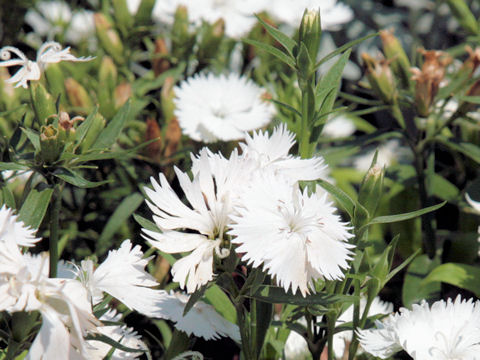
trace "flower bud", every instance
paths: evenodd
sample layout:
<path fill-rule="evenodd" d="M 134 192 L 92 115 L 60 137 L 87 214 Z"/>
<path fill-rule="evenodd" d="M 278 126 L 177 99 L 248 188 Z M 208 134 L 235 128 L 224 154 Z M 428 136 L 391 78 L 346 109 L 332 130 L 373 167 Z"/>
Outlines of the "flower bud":
<path fill-rule="evenodd" d="M 218 19 L 215 23 L 211 24 L 212 25 L 207 24 L 203 27 L 203 31 L 201 36 L 201 40 L 199 46 L 198 55 L 198 59 L 201 65 L 205 66 L 209 64 L 211 60 L 215 58 L 218 53 L 221 42 L 224 36 L 225 30 L 225 23 L 223 19 Z"/>
<path fill-rule="evenodd" d="M 162 135 L 161 130 L 156 119 L 152 118 L 148 118 L 146 122 L 146 126 L 145 141 L 150 141 L 156 139 L 158 139 L 148 144 L 146 148 L 146 152 L 150 159 L 160 162 L 161 158 L 162 140 Z"/>
<path fill-rule="evenodd" d="M 462 27 L 469 33 L 473 35 L 477 35 L 480 34 L 480 29 L 476 19 L 465 2 L 464 0 L 447 0 L 447 4 L 448 4 L 453 14 Z"/>
<path fill-rule="evenodd" d="M 310 59 L 315 62 L 318 53 L 322 31 L 321 30 L 320 9 L 313 10 L 305 9 L 301 22 L 299 32 L 299 45 L 303 42 L 308 50 Z"/>
<path fill-rule="evenodd" d="M 397 77 L 400 78 L 400 83 L 403 89 L 408 89 L 410 86 L 410 66 L 411 68 L 410 62 L 400 42 L 393 34 L 392 30 L 383 30 L 379 32 L 382 41 L 384 53 L 387 59 L 390 63 L 392 70 Z"/>
<path fill-rule="evenodd" d="M 127 0 L 112 0 L 112 4 L 114 12 L 116 23 L 119 27 L 121 29 L 125 30 L 129 30 L 133 25 L 134 20 L 128 9 Z"/>
<path fill-rule="evenodd" d="M 119 85 L 115 88 L 114 99 L 114 103 L 115 109 L 117 109 L 124 105 L 127 101 L 132 95 L 132 88 L 130 83 L 126 82 Z"/>
<path fill-rule="evenodd" d="M 358 201 L 368 212 L 371 218 L 374 216 L 383 193 L 384 169 L 380 166 L 376 164 L 376 155 L 374 159 L 371 166 L 365 176 L 361 184 L 359 194 Z"/>
<path fill-rule="evenodd" d="M 47 81 L 49 91 L 52 95 L 55 100 L 60 96 L 62 101 L 66 101 L 66 97 L 64 83 L 64 76 L 62 71 L 59 65 L 54 63 L 49 65 L 45 70 L 45 74 Z"/>
<path fill-rule="evenodd" d="M 104 15 L 100 13 L 96 13 L 94 16 L 94 20 L 96 31 L 97 36 L 103 49 L 111 56 L 117 64 L 124 64 L 124 57 L 123 52 L 124 50 L 123 45 L 118 33 L 112 28 L 112 25 L 108 19 Z"/>
<path fill-rule="evenodd" d="M 160 37 L 155 40 L 155 47 L 154 56 L 152 60 L 152 67 L 156 78 L 158 76 L 170 68 L 170 61 L 166 58 L 169 53 L 164 39 Z"/>
<path fill-rule="evenodd" d="M 416 81 L 415 92 L 415 100 L 417 111 L 422 117 L 427 117 L 429 114 L 435 98 L 438 92 L 441 81 L 444 79 L 446 71 L 446 66 L 451 63 L 451 58 L 445 53 L 441 51 L 427 51 L 423 49 L 418 51 L 423 54 L 425 59 L 422 69 L 414 68 L 411 69 L 412 75 L 411 79 Z"/>
<path fill-rule="evenodd" d="M 68 99 L 72 106 L 76 107 L 77 112 L 84 114 L 90 113 L 93 108 L 92 100 L 89 97 L 85 88 L 73 78 L 67 78 L 65 81 L 65 86 L 67 94 Z"/>
<path fill-rule="evenodd" d="M 62 139 L 64 138 L 67 144 L 75 140 L 75 131 L 74 124 L 79 121 L 83 121 L 85 119 L 80 116 L 76 116 L 73 118 L 71 120 L 69 114 L 61 110 L 58 116 L 58 125 L 59 133 Z"/>
<path fill-rule="evenodd" d="M 396 82 L 389 64 L 389 60 L 382 59 L 376 60 L 366 53 L 362 53 L 362 57 L 366 71 L 367 78 L 372 89 L 383 102 L 387 104 L 392 104 L 396 101 L 397 93 Z"/>
<path fill-rule="evenodd" d="M 102 87 L 107 86 L 112 92 L 116 85 L 117 81 L 117 69 L 111 57 L 107 56 L 104 56 L 100 65 L 99 72 L 99 81 Z"/>
<path fill-rule="evenodd" d="M 173 100 L 175 96 L 173 89 L 174 85 L 175 85 L 175 81 L 173 77 L 167 77 L 162 88 L 161 93 L 161 107 L 163 116 L 166 122 L 170 121 L 174 116 L 175 105 Z"/>
<path fill-rule="evenodd" d="M 139 25 L 148 25 L 151 21 L 152 15 L 152 11 L 154 7 L 156 0 L 141 0 L 139 7 L 135 16 L 135 22 Z"/>
<path fill-rule="evenodd" d="M 477 48 L 473 49 L 468 45 L 466 45 L 465 48 L 469 56 L 462 65 L 462 66 L 459 72 L 468 74 L 468 78 L 471 78 L 478 67 L 479 67 L 480 63 L 480 48 Z"/>
<path fill-rule="evenodd" d="M 189 33 L 189 24 L 187 8 L 183 5 L 179 5 L 175 13 L 174 22 L 172 28 L 172 51 L 174 56 L 180 59 L 182 59 L 190 55 L 192 51 L 193 47 L 195 43 L 195 35 Z"/>
<path fill-rule="evenodd" d="M 106 122 L 103 116 L 97 113 L 94 118 L 93 121 L 81 143 L 80 144 L 80 152 L 83 153 L 87 152 L 95 142 L 102 131 L 105 128 Z"/>
<path fill-rule="evenodd" d="M 45 123 L 46 119 L 57 112 L 54 99 L 52 97 L 41 83 L 37 82 L 33 82 L 29 85 L 32 87 L 31 96 L 32 94 L 32 102 L 35 114 L 40 124 Z"/>

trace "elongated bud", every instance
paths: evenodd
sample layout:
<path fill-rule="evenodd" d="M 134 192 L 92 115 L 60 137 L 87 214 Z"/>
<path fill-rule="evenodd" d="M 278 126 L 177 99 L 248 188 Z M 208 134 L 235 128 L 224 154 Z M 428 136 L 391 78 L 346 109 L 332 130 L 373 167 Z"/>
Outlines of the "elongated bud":
<path fill-rule="evenodd" d="M 116 22 L 120 29 L 128 30 L 133 26 L 134 20 L 128 9 L 127 2 L 129 0 L 112 0 L 113 9 Z"/>
<path fill-rule="evenodd" d="M 117 64 L 124 64 L 124 57 L 123 52 L 124 50 L 122 42 L 119 35 L 112 27 L 112 25 L 108 19 L 104 15 L 100 13 L 96 13 L 94 16 L 94 20 L 96 31 L 97 36 L 103 49 L 111 56 Z"/>
<path fill-rule="evenodd" d="M 126 82 L 117 86 L 115 89 L 114 103 L 115 109 L 117 109 L 124 105 L 127 101 L 132 95 L 132 88 L 130 83 Z"/>
<path fill-rule="evenodd" d="M 468 74 L 468 78 L 471 78 L 479 66 L 480 64 L 480 48 L 477 48 L 473 49 L 468 45 L 466 45 L 465 48 L 469 56 L 462 65 L 461 70 L 460 68 L 460 73 L 464 73 Z"/>
<path fill-rule="evenodd" d="M 166 57 L 169 53 L 169 52 L 164 39 L 160 37 L 155 40 L 155 49 L 153 57 L 152 64 L 153 70 L 156 77 L 158 76 L 170 68 L 170 63 Z"/>
<path fill-rule="evenodd" d="M 464 0 L 447 0 L 447 4 L 448 4 L 453 14 L 464 30 L 473 35 L 478 35 L 480 32 L 479 26 L 475 17 Z"/>
<path fill-rule="evenodd" d="M 464 116 L 464 115 L 478 107 L 478 105 L 467 101 L 463 101 L 461 102 L 460 102 L 454 116 L 459 117 Z M 468 91 L 467 90 L 466 96 L 480 96 L 480 80 L 476 80 L 471 86 Z"/>
<path fill-rule="evenodd" d="M 105 128 L 106 122 L 103 116 L 97 113 L 94 118 L 93 121 L 80 145 L 80 153 L 84 153 L 90 149 L 97 139 L 102 130 Z"/>
<path fill-rule="evenodd" d="M 382 59 L 378 60 L 373 58 L 365 52 L 361 55 L 364 63 L 367 78 L 372 89 L 381 100 L 387 104 L 393 104 L 396 100 L 398 94 L 397 93 L 396 83 L 388 60 Z"/>
<path fill-rule="evenodd" d="M 152 14 L 152 13 L 156 0 L 142 0 L 135 16 L 135 22 L 139 25 L 147 25 L 151 22 Z"/>
<path fill-rule="evenodd" d="M 90 98 L 85 88 L 73 78 L 67 78 L 65 81 L 65 86 L 67 94 L 68 99 L 72 106 L 76 107 L 78 112 L 84 115 L 90 112 L 93 108 L 92 100 Z"/>
<path fill-rule="evenodd" d="M 421 49 L 418 51 L 424 55 L 425 60 L 421 70 L 417 68 L 411 68 L 412 75 L 411 79 L 416 81 L 415 92 L 415 100 L 417 111 L 421 116 L 427 117 L 430 112 L 441 83 L 445 76 L 447 65 L 451 63 L 451 58 L 445 53 L 441 51 L 428 51 Z"/>
<path fill-rule="evenodd" d="M 168 261 L 163 257 L 159 255 L 156 259 L 155 262 L 155 269 L 153 275 L 158 282 L 161 283 L 168 280 L 170 269 L 170 265 Z"/>
<path fill-rule="evenodd" d="M 146 127 L 145 140 L 148 141 L 157 139 L 146 146 L 147 154 L 150 159 L 160 162 L 162 157 L 161 155 L 162 151 L 162 135 L 161 130 L 156 119 L 152 118 L 148 118 L 146 122 Z"/>
<path fill-rule="evenodd" d="M 190 34 L 189 28 L 188 12 L 186 6 L 180 5 L 175 12 L 174 21 L 172 28 L 172 51 L 175 57 L 182 59 L 189 55 L 192 51 L 193 47 L 195 43 L 195 38 L 194 34 Z"/>
<path fill-rule="evenodd" d="M 400 42 L 393 34 L 393 30 L 383 30 L 379 32 L 382 42 L 384 53 L 387 59 L 390 63 L 392 70 L 397 77 L 400 78 L 400 83 L 403 89 L 407 89 L 410 87 L 411 81 L 410 79 L 411 75 L 410 71 L 411 65 L 409 60 Z"/>
<path fill-rule="evenodd" d="M 172 117 L 168 123 L 167 130 L 165 134 L 165 142 L 164 157 L 167 158 L 171 156 L 176 152 L 181 139 L 182 133 L 180 126 L 176 117 Z"/>
<path fill-rule="evenodd" d="M 111 57 L 107 56 L 104 56 L 100 65 L 99 72 L 99 80 L 102 87 L 106 86 L 113 91 L 116 85 L 117 81 L 117 69 Z"/>
<path fill-rule="evenodd" d="M 205 24 L 202 28 L 201 38 L 198 51 L 198 60 L 200 64 L 200 68 L 202 68 L 209 65 L 211 62 L 217 55 L 219 51 L 221 42 L 224 37 L 225 29 L 225 23 L 223 19 L 219 19 L 212 24 Z"/>
<path fill-rule="evenodd" d="M 369 213 L 372 218 L 374 216 L 383 193 L 384 169 L 380 166 L 376 164 L 376 159 L 374 159 L 370 168 L 364 178 L 360 187 L 359 195 L 358 199 L 359 203 L 365 207 Z"/>
<path fill-rule="evenodd" d="M 320 9 L 312 10 L 306 9 L 303 15 L 300 26 L 299 33 L 299 45 L 303 42 L 308 50 L 311 61 L 315 62 L 317 57 L 322 32 L 321 30 Z"/>
<path fill-rule="evenodd" d="M 175 95 L 173 89 L 174 84 L 175 86 L 175 81 L 173 77 L 168 77 L 165 81 L 161 91 L 161 105 L 162 113 L 164 117 L 167 122 L 174 117 L 174 112 L 175 108 L 174 99 Z"/>
<path fill-rule="evenodd" d="M 32 102 L 35 114 L 40 123 L 41 124 L 45 123 L 46 119 L 57 112 L 56 110 L 55 101 L 42 84 L 38 82 L 33 82 L 29 85 L 32 87 Z"/>

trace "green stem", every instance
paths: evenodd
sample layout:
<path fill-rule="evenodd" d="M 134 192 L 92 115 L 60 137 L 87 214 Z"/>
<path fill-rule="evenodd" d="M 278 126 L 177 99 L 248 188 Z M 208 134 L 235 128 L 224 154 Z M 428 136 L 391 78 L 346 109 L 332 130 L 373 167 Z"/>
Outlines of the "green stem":
<path fill-rule="evenodd" d="M 57 265 L 59 258 L 58 241 L 59 243 L 59 216 L 61 208 L 62 192 L 62 185 L 58 183 L 54 185 L 53 202 L 50 209 L 50 232 L 49 243 L 50 265 L 49 276 L 54 279 L 57 275 Z"/>
<path fill-rule="evenodd" d="M 326 314 L 327 320 L 327 342 L 328 360 L 333 360 L 335 359 L 334 355 L 333 342 L 335 328 L 336 320 L 336 313 L 332 312 L 330 312 Z"/>

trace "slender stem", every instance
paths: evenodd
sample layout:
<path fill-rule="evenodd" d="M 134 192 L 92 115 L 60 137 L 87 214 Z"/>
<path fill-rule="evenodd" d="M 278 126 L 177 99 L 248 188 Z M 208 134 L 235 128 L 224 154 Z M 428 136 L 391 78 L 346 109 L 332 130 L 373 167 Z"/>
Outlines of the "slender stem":
<path fill-rule="evenodd" d="M 58 243 L 59 241 L 59 216 L 61 208 L 62 192 L 62 188 L 61 184 L 54 184 L 53 202 L 50 209 L 50 231 L 49 244 L 50 264 L 49 275 L 52 279 L 57 276 L 57 265 L 59 257 Z"/>
<path fill-rule="evenodd" d="M 326 314 L 327 319 L 327 342 L 328 360 L 333 360 L 335 359 L 334 355 L 333 342 L 335 328 L 336 318 L 336 313 L 332 312 L 330 312 Z"/>
<path fill-rule="evenodd" d="M 257 359 L 258 358 L 260 354 L 257 354 L 257 316 L 256 318 L 257 310 L 257 302 L 255 299 L 251 299 L 250 304 L 250 338 L 251 346 L 250 344 L 251 351 L 255 359 Z"/>
<path fill-rule="evenodd" d="M 308 134 L 309 128 L 309 101 L 308 96 L 309 98 L 308 90 L 302 90 L 302 112 L 300 132 L 299 145 L 299 155 L 303 158 L 307 158 L 309 155 L 309 132 Z"/>

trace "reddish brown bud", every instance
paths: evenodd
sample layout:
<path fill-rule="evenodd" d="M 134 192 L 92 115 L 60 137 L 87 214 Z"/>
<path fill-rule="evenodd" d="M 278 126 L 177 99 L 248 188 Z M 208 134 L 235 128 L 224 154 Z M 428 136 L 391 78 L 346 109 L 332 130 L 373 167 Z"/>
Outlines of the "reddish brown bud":
<path fill-rule="evenodd" d="M 132 96 L 132 91 L 131 84 L 129 83 L 122 83 L 115 88 L 114 103 L 116 109 L 120 108 L 120 107 L 126 103 L 128 99 Z"/>
<path fill-rule="evenodd" d="M 159 161 L 161 160 L 161 153 L 162 143 L 161 139 L 162 137 L 161 130 L 157 122 L 154 118 L 148 118 L 146 123 L 147 129 L 146 128 L 145 140 L 150 141 L 156 139 L 158 139 L 147 145 L 146 151 L 148 155 L 152 160 Z"/>
<path fill-rule="evenodd" d="M 165 58 L 169 53 L 164 39 L 160 37 L 155 40 L 155 47 L 154 56 L 152 61 L 152 65 L 155 76 L 155 78 L 170 68 L 170 62 Z"/>

